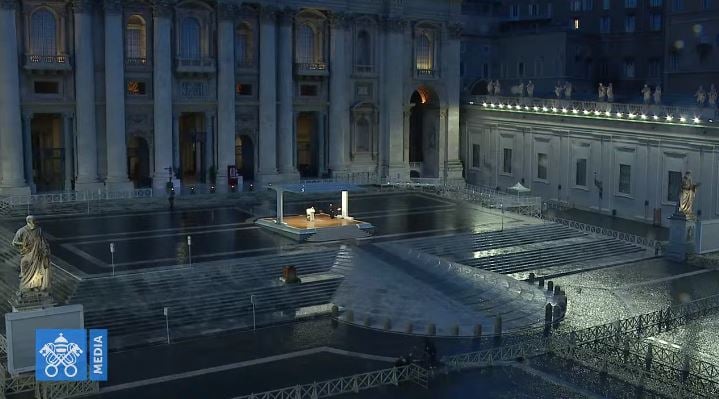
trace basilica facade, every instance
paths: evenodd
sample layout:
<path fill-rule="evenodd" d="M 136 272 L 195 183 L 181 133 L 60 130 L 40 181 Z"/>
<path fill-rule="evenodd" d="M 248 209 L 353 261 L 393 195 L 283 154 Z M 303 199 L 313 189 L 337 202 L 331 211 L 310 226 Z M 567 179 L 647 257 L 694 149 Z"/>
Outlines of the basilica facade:
<path fill-rule="evenodd" d="M 0 152 L 0 194 L 98 190 L 124 191 L 140 187 L 164 188 L 169 179 L 183 185 L 216 185 L 219 191 L 227 187 L 228 167 L 234 166 L 246 181 L 268 182 L 358 174 L 402 179 L 411 176 L 461 178 L 462 165 L 459 159 L 460 45 L 460 1 L 406 0 L 330 1 L 150 1 L 88 0 L 66 1 L 0 0 Z"/>

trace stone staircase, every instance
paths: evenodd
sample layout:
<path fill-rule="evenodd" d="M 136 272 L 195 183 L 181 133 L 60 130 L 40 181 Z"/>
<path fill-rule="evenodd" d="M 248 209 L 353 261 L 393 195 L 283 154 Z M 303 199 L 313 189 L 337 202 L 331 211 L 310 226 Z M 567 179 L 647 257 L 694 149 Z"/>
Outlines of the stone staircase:
<path fill-rule="evenodd" d="M 335 260 L 336 250 L 321 250 L 312 252 L 298 252 L 281 255 L 271 255 L 200 264 L 186 267 L 83 280 L 69 303 L 82 303 L 85 308 L 85 323 L 87 328 L 108 328 L 111 336 L 116 337 L 113 347 L 141 344 L 148 341 L 165 339 L 165 321 L 163 309 L 168 307 L 168 318 L 173 337 L 189 337 L 219 331 L 253 327 L 253 298 L 257 325 L 295 319 L 299 309 L 329 305 L 334 292 L 342 281 L 342 276 L 328 272 Z M 295 265 L 302 284 L 284 284 L 279 280 L 283 266 Z"/>
<path fill-rule="evenodd" d="M 360 229 L 355 225 L 348 225 L 339 227 L 318 229 L 316 233 L 311 236 L 306 240 L 309 242 L 320 242 L 344 240 L 356 239 L 368 237 L 371 235 L 365 231 Z"/>

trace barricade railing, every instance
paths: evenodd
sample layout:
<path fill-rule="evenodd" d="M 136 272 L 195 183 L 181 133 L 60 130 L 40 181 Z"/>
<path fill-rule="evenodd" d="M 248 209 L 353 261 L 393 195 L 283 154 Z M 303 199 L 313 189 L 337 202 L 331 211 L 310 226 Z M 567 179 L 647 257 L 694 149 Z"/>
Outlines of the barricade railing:
<path fill-rule="evenodd" d="M 234 398 L 235 399 L 314 399 L 340 395 L 350 393 L 357 393 L 361 391 L 382 386 L 395 385 L 406 382 L 414 382 L 426 388 L 428 377 L 428 371 L 415 363 L 403 366 L 395 367 L 317 382 L 289 387 L 258 393 L 254 393 Z"/>

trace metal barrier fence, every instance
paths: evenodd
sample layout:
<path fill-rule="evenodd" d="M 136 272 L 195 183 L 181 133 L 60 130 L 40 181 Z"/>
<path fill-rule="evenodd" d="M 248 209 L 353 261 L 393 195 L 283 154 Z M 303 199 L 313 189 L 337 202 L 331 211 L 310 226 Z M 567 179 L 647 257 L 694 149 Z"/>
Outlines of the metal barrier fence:
<path fill-rule="evenodd" d="M 614 230 L 603 227 L 588 224 L 572 220 L 549 216 L 542 215 L 541 219 L 551 222 L 558 223 L 582 232 L 606 236 L 648 248 L 658 251 L 661 247 L 659 242 L 648 238 L 624 232 Z"/>
<path fill-rule="evenodd" d="M 24 214 L 65 213 L 90 213 L 93 205 L 97 206 L 101 202 L 147 198 L 152 198 L 154 191 L 150 188 L 118 192 L 113 192 L 105 190 L 77 192 L 67 192 L 38 194 L 23 196 L 9 196 L 0 198 L 0 215 L 11 216 L 19 216 Z"/>
<path fill-rule="evenodd" d="M 251 394 L 234 398 L 235 399 L 301 399 L 305 398 L 314 399 L 353 393 L 381 386 L 396 385 L 406 382 L 413 382 L 426 388 L 428 382 L 429 374 L 427 370 L 415 364 L 411 364 L 404 366 L 396 367 L 375 371 L 308 384 L 293 386 L 265 392 Z"/>

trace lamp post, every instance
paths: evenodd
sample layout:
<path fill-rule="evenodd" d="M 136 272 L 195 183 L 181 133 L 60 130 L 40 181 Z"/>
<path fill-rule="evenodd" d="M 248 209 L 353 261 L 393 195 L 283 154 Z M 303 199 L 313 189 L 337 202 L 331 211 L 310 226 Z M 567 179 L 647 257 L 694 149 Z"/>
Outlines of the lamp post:
<path fill-rule="evenodd" d="M 168 313 L 169 307 L 164 307 L 163 309 L 163 313 L 165 317 L 166 323 L 166 330 L 167 344 L 170 344 L 169 324 Z"/>
<path fill-rule="evenodd" d="M 115 276 L 115 270 L 114 257 L 115 247 L 114 243 L 110 242 L 109 247 L 111 255 L 112 274 L 112 276 Z"/>
<path fill-rule="evenodd" d="M 189 235 L 187 236 L 188 254 L 189 265 L 191 268 L 192 264 L 192 259 L 191 244 L 192 246 L 191 236 Z"/>
<path fill-rule="evenodd" d="M 501 231 L 503 231 L 504 213 L 503 203 L 500 203 L 501 217 Z"/>
<path fill-rule="evenodd" d="M 256 320 L 255 307 L 255 303 L 254 298 L 255 300 L 255 295 L 253 294 L 251 295 L 250 296 L 250 300 L 252 305 L 253 319 L 253 331 L 257 330 L 256 329 Z"/>

